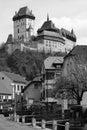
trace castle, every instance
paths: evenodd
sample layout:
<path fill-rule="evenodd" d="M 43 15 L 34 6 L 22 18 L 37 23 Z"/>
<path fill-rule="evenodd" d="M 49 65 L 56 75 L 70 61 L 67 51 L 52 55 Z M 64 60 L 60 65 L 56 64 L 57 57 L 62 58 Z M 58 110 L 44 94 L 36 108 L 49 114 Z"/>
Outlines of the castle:
<path fill-rule="evenodd" d="M 38 52 L 44 51 L 45 53 L 52 52 L 50 53 L 61 52 L 68 52 L 75 46 L 76 42 L 76 34 L 75 36 L 74 32 L 72 28 L 71 32 L 63 28 L 61 29 L 56 28 L 54 23 L 50 20 L 48 15 L 47 14 L 47 19 L 43 24 L 37 31 L 37 35 L 35 37 L 34 34 L 34 30 L 35 26 L 34 21 L 35 21 L 35 17 L 31 10 L 29 10 L 27 6 L 25 7 L 20 8 L 18 12 L 15 12 L 15 15 L 13 16 L 14 32 L 14 38 L 11 34 L 9 35 L 6 43 L 8 47 L 8 52 L 11 53 L 17 49 L 20 49 L 22 51 L 31 50 L 36 51 L 40 51 Z"/>

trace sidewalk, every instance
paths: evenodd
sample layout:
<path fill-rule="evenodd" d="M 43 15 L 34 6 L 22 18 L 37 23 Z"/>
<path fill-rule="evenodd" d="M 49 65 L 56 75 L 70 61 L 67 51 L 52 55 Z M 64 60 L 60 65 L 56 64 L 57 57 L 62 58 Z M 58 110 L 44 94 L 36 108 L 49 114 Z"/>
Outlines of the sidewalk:
<path fill-rule="evenodd" d="M 41 130 L 41 128 L 37 126 L 35 128 L 31 126 L 27 126 L 24 124 L 11 121 L 8 120 L 4 117 L 0 117 L 0 130 Z M 50 130 L 46 128 L 45 130 Z"/>

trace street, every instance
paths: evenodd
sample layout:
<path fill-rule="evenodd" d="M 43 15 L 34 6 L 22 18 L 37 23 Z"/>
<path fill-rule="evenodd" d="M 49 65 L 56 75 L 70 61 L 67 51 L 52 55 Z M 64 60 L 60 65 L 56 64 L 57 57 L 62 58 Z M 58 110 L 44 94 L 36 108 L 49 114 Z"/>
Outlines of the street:
<path fill-rule="evenodd" d="M 35 128 L 31 127 L 33 126 L 28 126 L 24 124 L 19 123 L 11 121 L 6 118 L 2 116 L 1 118 L 0 116 L 0 130 L 33 130 L 37 129 L 35 130 L 40 130 L 41 128 L 36 126 Z M 87 130 L 87 124 L 83 127 L 85 128 L 75 128 L 71 129 L 70 127 L 70 130 Z M 46 128 L 45 130 L 51 130 L 47 128 Z"/>
<path fill-rule="evenodd" d="M 20 123 L 15 122 L 7 120 L 5 117 L 0 117 L 0 130 L 31 130 L 40 129 L 38 128 L 33 128 L 29 126 L 26 126 Z"/>

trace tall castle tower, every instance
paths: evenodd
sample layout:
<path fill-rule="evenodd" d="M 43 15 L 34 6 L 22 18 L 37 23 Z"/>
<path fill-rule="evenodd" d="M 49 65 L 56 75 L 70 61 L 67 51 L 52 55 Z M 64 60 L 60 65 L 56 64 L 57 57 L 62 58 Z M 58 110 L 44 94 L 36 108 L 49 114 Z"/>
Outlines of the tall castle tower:
<path fill-rule="evenodd" d="M 30 38 L 33 34 L 34 36 L 34 24 L 35 16 L 31 13 L 33 12 L 29 10 L 27 6 L 25 7 L 20 8 L 18 12 L 15 12 L 15 14 L 13 18 L 14 26 L 14 39 L 16 39 L 18 41 L 22 40 L 23 38 L 26 43 L 27 40 L 28 42 Z"/>

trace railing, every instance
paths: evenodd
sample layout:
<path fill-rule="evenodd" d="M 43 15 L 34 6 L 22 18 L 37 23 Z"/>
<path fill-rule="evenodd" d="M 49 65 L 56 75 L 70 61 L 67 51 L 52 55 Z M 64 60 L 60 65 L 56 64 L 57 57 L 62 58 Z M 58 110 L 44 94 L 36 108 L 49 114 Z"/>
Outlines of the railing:
<path fill-rule="evenodd" d="M 25 115 L 27 116 L 22 116 L 22 123 L 24 123 L 29 126 L 29 125 L 33 127 L 40 126 L 42 130 L 43 129 L 47 128 L 46 127 L 46 126 L 51 125 L 51 128 L 48 129 L 57 130 L 61 130 L 60 127 L 61 127 L 65 130 L 69 130 L 70 125 L 69 124 L 68 120 L 66 120 L 66 121 L 63 125 L 61 122 L 65 120 L 58 120 L 46 121 L 43 119 L 40 121 L 35 121 L 37 120 L 33 117 L 31 120 L 31 123 L 25 123 L 25 118 L 27 117 L 31 117 L 29 116 Z M 20 122 L 20 117 L 21 116 L 17 115 L 16 116 L 14 119 L 16 122 Z M 12 115 L 9 115 L 9 119 L 11 120 L 12 119 Z"/>

